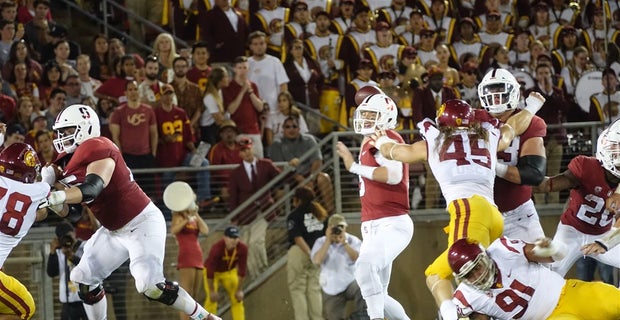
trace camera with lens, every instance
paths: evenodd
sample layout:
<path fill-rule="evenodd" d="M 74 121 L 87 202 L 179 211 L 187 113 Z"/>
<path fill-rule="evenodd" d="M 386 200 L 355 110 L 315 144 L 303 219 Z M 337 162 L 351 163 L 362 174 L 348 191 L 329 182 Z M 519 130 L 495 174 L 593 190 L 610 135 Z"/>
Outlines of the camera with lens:
<path fill-rule="evenodd" d="M 63 235 L 59 240 L 61 247 L 73 250 L 77 250 L 76 245 L 79 246 L 79 245 L 71 235 Z"/>
<path fill-rule="evenodd" d="M 333 227 L 332 228 L 331 233 L 334 235 L 340 235 L 343 231 L 341 226 L 335 226 Z"/>

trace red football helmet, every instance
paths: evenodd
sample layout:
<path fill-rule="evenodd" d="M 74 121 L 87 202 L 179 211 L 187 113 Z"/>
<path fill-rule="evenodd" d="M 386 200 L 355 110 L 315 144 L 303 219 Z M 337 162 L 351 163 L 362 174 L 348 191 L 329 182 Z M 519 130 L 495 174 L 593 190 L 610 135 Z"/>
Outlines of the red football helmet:
<path fill-rule="evenodd" d="M 36 152 L 33 147 L 25 143 L 14 143 L 9 146 L 0 152 L 0 175 L 8 178 L 26 183 L 31 183 L 35 182 L 41 166 L 41 164 Z"/>
<path fill-rule="evenodd" d="M 487 254 L 484 248 L 476 241 L 471 239 L 463 238 L 453 243 L 448 252 L 448 261 L 450 266 L 454 273 L 455 277 L 459 280 L 469 284 L 481 290 L 488 290 L 494 284 L 496 275 L 495 264 L 491 258 Z M 474 278 L 477 274 L 478 276 Z"/>
<path fill-rule="evenodd" d="M 468 127 L 475 122 L 475 114 L 474 110 L 466 101 L 455 99 L 449 100 L 443 103 L 437 112 L 436 122 L 439 127 Z"/>

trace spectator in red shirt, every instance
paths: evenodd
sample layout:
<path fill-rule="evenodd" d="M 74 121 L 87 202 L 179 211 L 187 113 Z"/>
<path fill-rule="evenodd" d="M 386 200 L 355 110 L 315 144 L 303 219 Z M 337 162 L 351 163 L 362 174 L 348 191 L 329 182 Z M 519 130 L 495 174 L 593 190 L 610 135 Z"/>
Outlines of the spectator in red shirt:
<path fill-rule="evenodd" d="M 208 63 L 210 56 L 209 50 L 206 42 L 196 42 L 192 47 L 192 67 L 187 73 L 187 78 L 192 82 L 198 85 L 202 93 L 206 89 L 207 85 L 207 78 L 211 71 L 211 68 Z"/>
<path fill-rule="evenodd" d="M 240 132 L 234 121 L 230 120 L 224 120 L 219 129 L 219 135 L 221 140 L 210 148 L 208 158 L 211 165 L 239 164 L 243 161 L 239 153 L 239 149 L 237 145 L 237 137 Z M 214 185 L 221 186 L 221 191 L 220 196 L 224 201 L 228 201 L 229 195 L 228 182 L 231 170 L 227 169 L 228 170 L 218 170 L 213 173 L 213 180 Z"/>
<path fill-rule="evenodd" d="M 248 78 L 249 65 L 247 57 L 241 56 L 234 59 L 233 65 L 234 75 L 233 79 L 226 88 L 222 88 L 223 102 L 227 113 L 230 114 L 230 118 L 238 125 L 242 135 L 252 139 L 254 147 L 253 151 L 257 157 L 263 158 L 263 150 L 261 128 L 259 116 L 263 112 L 265 103 L 258 95 L 258 89 L 255 83 L 251 82 Z"/>
<path fill-rule="evenodd" d="M 218 290 L 221 284 L 227 292 L 231 303 L 231 311 L 233 320 L 245 319 L 244 304 L 243 305 L 244 294 L 242 290 L 242 282 L 246 275 L 247 265 L 248 248 L 246 244 L 239 239 L 239 229 L 233 225 L 224 230 L 224 238 L 212 245 L 204 265 L 207 272 L 207 283 L 205 289 L 207 296 L 205 303 L 205 309 L 210 312 L 217 312 L 217 304 L 220 299 Z"/>
<path fill-rule="evenodd" d="M 185 110 L 173 104 L 175 90 L 170 84 L 164 84 L 159 107 L 154 109 L 157 121 L 157 125 L 159 138 L 159 145 L 157 149 L 156 161 L 157 167 L 199 166 L 205 168 L 209 166 L 209 162 L 205 157 L 200 161 L 196 160 L 192 161 L 195 156 L 199 156 L 196 149 L 191 131 L 190 122 Z M 196 171 L 197 191 L 196 193 L 200 208 L 211 204 L 210 175 L 210 171 L 206 170 Z M 163 183 L 164 187 L 173 182 L 176 176 L 176 172 L 167 171 L 162 174 Z"/>
<path fill-rule="evenodd" d="M 127 101 L 127 97 L 125 95 L 126 86 L 129 81 L 133 81 L 136 71 L 136 62 L 133 55 L 125 55 L 120 58 L 121 71 L 118 75 L 107 80 L 93 93 L 98 99 L 107 98 L 119 103 Z"/>
<path fill-rule="evenodd" d="M 154 161 L 158 145 L 158 136 L 156 116 L 151 106 L 139 102 L 138 87 L 136 81 L 128 81 L 125 87 L 125 93 L 127 97 L 127 102 L 119 106 L 111 115 L 109 127 L 113 141 L 121 151 L 124 158 L 129 168 L 133 169 L 138 168 L 150 168 L 154 167 Z"/>
<path fill-rule="evenodd" d="M 37 152 L 37 154 L 42 164 L 51 164 L 56 158 L 59 155 L 53 146 L 53 140 L 52 142 L 53 135 L 51 131 L 45 130 L 41 130 L 36 133 L 35 137 L 36 145 L 35 149 Z"/>

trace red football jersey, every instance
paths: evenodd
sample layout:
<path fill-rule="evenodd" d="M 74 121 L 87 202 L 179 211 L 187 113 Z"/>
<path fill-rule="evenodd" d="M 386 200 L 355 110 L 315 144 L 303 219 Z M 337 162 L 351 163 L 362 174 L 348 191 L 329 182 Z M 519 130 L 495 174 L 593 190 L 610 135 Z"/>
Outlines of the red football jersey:
<path fill-rule="evenodd" d="M 531 198 L 532 190 L 531 186 L 515 184 L 504 179 L 496 177 L 494 187 L 494 200 L 500 212 L 504 212 L 512 210 L 516 208 L 527 201 Z M 521 135 L 515 138 L 509 147 L 503 151 L 497 152 L 497 157 L 498 163 L 503 163 L 507 165 L 516 166 L 519 158 L 520 151 L 524 142 L 531 138 L 538 137 L 546 137 L 546 124 L 540 117 L 534 116 L 528 129 Z"/>
<path fill-rule="evenodd" d="M 392 185 L 360 177 L 360 183 L 361 219 L 362 222 L 390 216 L 397 216 L 409 213 L 410 204 L 409 197 L 409 165 L 403 162 L 402 175 L 402 179 L 398 184 Z M 359 159 L 359 164 L 374 167 L 380 167 L 376 160 L 375 155 L 379 152 L 375 147 L 365 142 L 361 149 Z M 403 139 L 396 131 L 390 130 L 386 132 L 388 137 L 400 143 L 404 143 Z"/>
<path fill-rule="evenodd" d="M 605 201 L 614 191 L 616 187 L 610 187 L 605 178 L 605 170 L 597 159 L 593 157 L 582 156 L 578 156 L 569 162 L 568 168 L 580 183 L 578 187 L 571 190 L 568 207 L 563 213 L 560 220 L 563 224 L 572 226 L 582 233 L 593 235 L 600 235 L 610 230 L 613 220 L 614 215 L 605 209 Z"/>
<path fill-rule="evenodd" d="M 109 230 L 119 229 L 139 214 L 148 204 L 150 200 L 134 180 L 132 174 L 126 164 L 118 148 L 108 139 L 104 137 L 97 137 L 85 141 L 72 154 L 59 158 L 55 163 L 64 169 L 59 181 L 67 186 L 76 186 L 84 182 L 87 166 L 94 161 L 109 158 L 113 159 L 116 165 L 109 183 L 95 200 L 87 204 L 101 224 Z"/>
<path fill-rule="evenodd" d="M 189 151 L 186 146 L 188 142 L 193 142 L 193 137 L 191 133 L 190 121 L 185 111 L 175 105 L 171 111 L 167 111 L 160 107 L 154 109 L 156 117 L 159 136 L 162 136 L 176 133 L 179 134 L 174 142 L 168 142 L 160 143 L 157 150 L 156 161 L 158 167 L 171 167 L 182 166 L 185 158 Z"/>

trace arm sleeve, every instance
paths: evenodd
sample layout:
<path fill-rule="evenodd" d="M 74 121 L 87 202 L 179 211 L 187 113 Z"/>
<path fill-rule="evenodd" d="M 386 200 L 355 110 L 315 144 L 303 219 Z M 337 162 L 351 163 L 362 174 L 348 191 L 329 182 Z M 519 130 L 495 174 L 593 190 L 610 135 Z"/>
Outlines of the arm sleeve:
<path fill-rule="evenodd" d="M 59 265 L 58 254 L 58 250 L 54 250 L 56 251 L 50 253 L 48 257 L 47 268 L 47 275 L 51 277 L 55 277 L 59 275 Z"/>
<path fill-rule="evenodd" d="M 379 165 L 386 168 L 388 172 L 387 184 L 393 185 L 398 184 L 402 180 L 403 174 L 403 163 L 398 161 L 393 160 L 389 160 L 384 157 L 378 152 L 375 155 L 376 160 Z"/>

